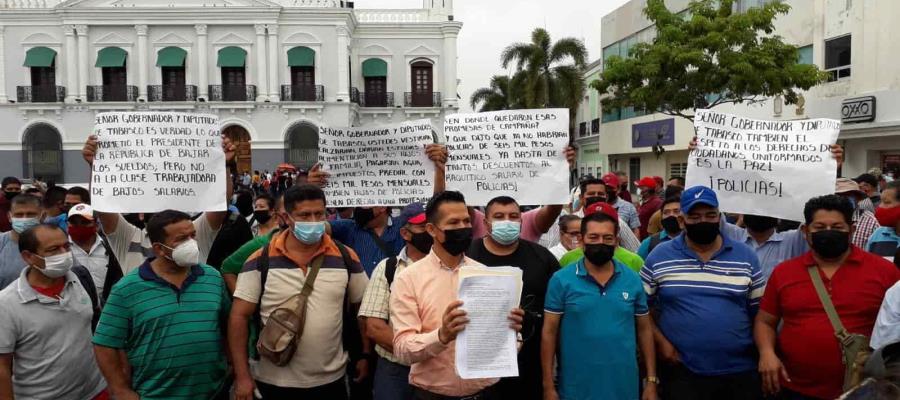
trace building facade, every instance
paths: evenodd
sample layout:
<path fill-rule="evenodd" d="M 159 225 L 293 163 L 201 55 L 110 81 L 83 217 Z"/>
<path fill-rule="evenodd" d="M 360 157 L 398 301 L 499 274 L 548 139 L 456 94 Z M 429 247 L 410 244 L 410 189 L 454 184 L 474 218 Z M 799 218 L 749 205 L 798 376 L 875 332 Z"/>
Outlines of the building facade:
<path fill-rule="evenodd" d="M 759 119 L 780 120 L 823 118 L 844 120 L 839 142 L 845 147 L 846 159 L 842 172 L 844 176 L 854 177 L 874 167 L 900 174 L 900 72 L 897 66 L 900 61 L 900 27 L 895 21 L 900 12 L 900 2 L 889 0 L 785 0 L 792 10 L 775 21 L 776 33 L 800 48 L 800 59 L 830 73 L 830 80 L 803 93 L 803 101 L 797 105 L 784 105 L 779 97 L 751 105 L 722 105 L 717 110 Z M 601 122 L 597 140 L 602 157 L 608 159 L 610 169 L 625 171 L 632 179 L 641 176 L 684 176 L 687 168 L 688 146 L 693 135 L 693 125 L 689 120 L 657 113 L 645 113 L 631 108 L 604 110 L 591 100 L 590 109 L 582 112 L 578 120 L 589 124 L 599 113 Z M 602 31 L 603 60 L 613 55 L 627 57 L 629 49 L 637 43 L 653 41 L 655 29 L 643 14 L 645 0 L 632 0 L 603 18 L 601 27 Z M 734 7 L 739 13 L 770 0 L 738 0 Z M 677 11 L 687 9 L 688 0 L 666 0 L 669 9 Z M 586 80 L 591 81 L 593 71 L 586 74 Z"/>
<path fill-rule="evenodd" d="M 219 115 L 222 131 L 238 144 L 238 168 L 243 171 L 272 169 L 283 161 L 307 169 L 316 162 L 319 126 L 372 126 L 426 117 L 441 125 L 444 114 L 457 111 L 457 36 L 463 24 L 454 20 L 452 0 L 424 0 L 421 9 L 395 10 L 357 10 L 351 1 L 325 0 L 0 0 L 0 161 L 0 175 L 51 180 L 60 183 L 86 183 L 90 175 L 79 153 L 93 126 L 96 113 L 108 111 L 178 111 Z"/>

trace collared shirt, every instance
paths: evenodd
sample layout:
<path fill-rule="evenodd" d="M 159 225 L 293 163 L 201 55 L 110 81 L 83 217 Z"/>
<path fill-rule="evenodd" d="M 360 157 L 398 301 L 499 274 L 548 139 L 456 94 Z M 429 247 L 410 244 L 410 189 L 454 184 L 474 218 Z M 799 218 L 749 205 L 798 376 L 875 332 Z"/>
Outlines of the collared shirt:
<path fill-rule="evenodd" d="M 894 228 L 888 227 L 880 227 L 872 234 L 867 243 L 866 250 L 872 253 L 892 260 L 900 246 L 900 238 Z"/>
<path fill-rule="evenodd" d="M 103 299 L 103 292 L 109 260 L 106 250 L 102 243 L 100 236 L 98 234 L 95 239 L 94 243 L 88 252 L 75 243 L 70 240 L 72 253 L 77 264 L 83 266 L 90 272 L 96 288 L 99 298 Z"/>
<path fill-rule="evenodd" d="M 641 224 L 637 210 L 633 204 L 618 197 L 612 207 L 617 210 L 619 217 L 626 222 L 627 226 L 632 229 L 636 229 L 640 228 Z"/>
<path fill-rule="evenodd" d="M 619 242 L 619 246 L 633 252 L 637 251 L 640 245 L 640 242 L 631 229 L 620 228 L 618 234 Z M 559 237 L 560 233 L 558 224 L 553 224 L 553 225 L 547 234 L 547 239 L 540 242 L 544 243 L 559 243 Z M 583 209 L 571 214 L 584 219 L 584 212 Z M 624 227 L 628 225 L 620 216 L 619 221 L 619 226 Z M 521 238 L 525 239 L 524 236 Z"/>
<path fill-rule="evenodd" d="M 746 228 L 741 228 L 735 225 L 725 222 L 723 217 L 721 226 L 723 235 L 737 242 L 743 243 L 755 251 L 759 259 L 764 278 L 768 279 L 775 267 L 785 261 L 799 256 L 810 250 L 805 237 L 801 230 L 794 230 L 782 232 L 776 232 L 760 245 L 755 239 L 751 237 Z"/>
<path fill-rule="evenodd" d="M 866 198 L 860 201 L 859 202 L 857 208 L 861 210 L 867 211 L 871 213 L 875 213 L 875 206 L 873 202 L 870 198 Z"/>
<path fill-rule="evenodd" d="M 672 239 L 669 235 L 667 231 L 663 230 L 659 232 L 654 234 L 653 234 L 642 241 L 637 253 L 642 259 L 646 259 L 651 251 L 650 246 L 653 239 L 655 235 L 659 235 L 660 244 L 664 242 L 668 242 Z"/>
<path fill-rule="evenodd" d="M 359 312 L 359 316 L 363 317 L 376 318 L 388 321 L 390 320 L 390 296 L 391 290 L 385 274 L 387 259 L 380 262 L 376 267 L 366 288 L 360 308 Z M 397 257 L 397 263 L 394 276 L 395 280 L 402 270 L 412 263 L 407 253 L 405 246 Z M 404 364 L 390 352 L 378 345 L 374 348 L 378 354 L 389 361 L 396 363 Z"/>
<path fill-rule="evenodd" d="M 871 339 L 870 345 L 873 349 L 877 350 L 894 343 L 900 342 L 900 282 L 891 287 L 886 293 L 876 320 Z"/>
<path fill-rule="evenodd" d="M 145 230 L 140 229 L 130 223 L 120 214 L 115 232 L 106 232 L 108 242 L 125 275 L 142 265 L 146 257 L 152 255 L 151 244 Z M 192 221 L 195 228 L 200 255 L 199 262 L 205 264 L 213 244 L 221 228 L 213 229 L 209 223 L 205 212 Z"/>
<path fill-rule="evenodd" d="M 329 221 L 332 229 L 332 237 L 347 246 L 355 250 L 359 257 L 366 274 L 370 276 L 376 265 L 382 260 L 394 254 L 384 254 L 372 236 L 374 232 L 367 228 L 362 228 L 352 219 L 346 220 Z M 389 222 L 379 237 L 389 248 L 396 255 L 406 244 L 400 234 L 400 229 L 406 222 L 398 218 L 389 218 Z"/>
<path fill-rule="evenodd" d="M 496 383 L 499 379 L 462 379 L 457 375 L 455 365 L 455 342 L 444 344 L 440 342 L 438 333 L 444 312 L 449 304 L 458 299 L 459 266 L 449 267 L 443 264 L 433 251 L 424 258 L 406 268 L 395 280 L 390 300 L 391 320 L 394 332 L 394 354 L 401 360 L 411 365 L 409 384 L 440 395 L 460 397 L 472 395 Z M 460 265 L 482 265 L 465 256 Z"/>
<path fill-rule="evenodd" d="M 17 242 L 12 240 L 12 231 L 0 233 L 0 289 L 5 288 L 18 278 L 23 269 L 25 269 L 26 265 L 20 254 Z"/>
<path fill-rule="evenodd" d="M 854 211 L 853 221 L 856 228 L 851 237 L 851 242 L 855 245 L 861 248 L 866 248 L 869 239 L 872 235 L 880 226 L 876 218 L 872 212 L 859 209 Z"/>
<path fill-rule="evenodd" d="M 598 283 L 588 272 L 583 259 L 571 267 L 563 269 L 554 274 L 549 284 L 544 308 L 546 312 L 561 315 L 559 334 L 559 393 L 561 399 L 638 399 L 638 374 L 635 317 L 648 314 L 647 298 L 638 275 L 619 262 L 614 261 L 614 273 L 605 286 Z"/>
<path fill-rule="evenodd" d="M 633 271 L 638 272 L 640 271 L 644 264 L 644 260 L 636 254 L 620 246 L 617 246 L 614 252 L 613 259 L 623 264 Z M 564 267 L 572 265 L 580 260 L 584 259 L 584 249 L 580 247 L 567 252 L 560 260 L 560 265 Z"/>
<path fill-rule="evenodd" d="M 13 353 L 12 381 L 14 394 L 17 399 L 91 399 L 107 387 L 96 363 L 91 342 L 91 323 L 93 312 L 91 300 L 74 273 L 68 272 L 65 277 L 65 285 L 60 298 L 51 298 L 38 293 L 27 281 L 27 268 L 21 271 L 18 279 L 0 292 L 0 354 Z"/>
<path fill-rule="evenodd" d="M 296 354 L 286 366 L 279 367 L 266 358 L 261 358 L 258 365 L 256 378 L 265 383 L 281 387 L 308 388 L 329 384 L 344 376 L 348 359 L 342 341 L 345 294 L 351 303 L 358 304 L 361 300 L 368 281 L 356 254 L 352 249 L 346 248 L 352 265 L 346 265 L 337 244 L 327 235 L 323 236 L 318 249 L 309 260 L 304 260 L 297 254 L 288 250 L 287 243 L 293 232 L 283 231 L 272 238 L 269 244 L 269 269 L 264 291 L 261 285 L 261 275 L 258 269 L 262 249 L 251 255 L 238 277 L 234 297 L 260 306 L 259 311 L 262 324 L 267 323 L 270 314 L 295 295 L 299 294 L 306 281 L 307 264 L 319 256 L 323 256 L 323 261 L 306 305 L 306 316 L 302 335 L 297 344 Z"/>
<path fill-rule="evenodd" d="M 706 262 L 700 260 L 696 253 L 687 246 L 684 234 L 658 246 L 649 256 L 640 274 L 650 301 L 659 311 L 658 328 L 677 350 L 684 365 L 693 373 L 704 376 L 712 376 L 756 371 L 757 367 L 752 326 L 765 283 L 755 251 L 743 244 L 723 236 L 721 248 Z"/>
<path fill-rule="evenodd" d="M 124 350 L 132 367 L 132 386 L 142 399 L 209 398 L 223 387 L 226 374 L 226 362 L 223 349 L 227 345 L 224 334 L 230 307 L 230 298 L 220 273 L 207 265 L 194 265 L 179 289 L 156 274 L 150 265 L 153 259 L 148 259 L 138 269 L 122 278 L 113 288 L 104 308 L 93 339 L 94 344 L 105 347 Z"/>
<path fill-rule="evenodd" d="M 760 309 L 778 318 L 782 324 L 777 340 L 779 354 L 791 380 L 781 384 L 789 389 L 804 395 L 819 398 L 836 398 L 841 394 L 844 370 L 839 343 L 808 273 L 808 267 L 817 265 L 811 251 L 787 261 L 776 268 L 769 280 Z M 850 254 L 845 262 L 830 279 L 819 271 L 821 277 L 843 325 L 848 332 L 870 336 L 885 293 L 900 277 L 900 273 L 894 265 L 877 256 L 853 246 Z"/>

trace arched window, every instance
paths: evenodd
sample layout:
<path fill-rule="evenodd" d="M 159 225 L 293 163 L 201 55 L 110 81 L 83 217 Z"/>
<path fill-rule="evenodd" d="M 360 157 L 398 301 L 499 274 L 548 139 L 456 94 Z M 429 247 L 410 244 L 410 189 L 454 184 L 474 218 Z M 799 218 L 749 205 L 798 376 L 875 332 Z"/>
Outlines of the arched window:
<path fill-rule="evenodd" d="M 229 138 L 236 148 L 236 156 L 237 172 L 239 173 L 250 172 L 252 167 L 252 155 L 250 137 L 249 133 L 244 127 L 237 125 L 230 125 L 223 130 L 223 135 Z"/>
<path fill-rule="evenodd" d="M 57 91 L 55 77 L 55 60 L 57 53 L 52 49 L 45 47 L 35 47 L 27 50 L 24 66 L 30 68 L 31 82 L 31 87 L 19 87 L 18 92 L 18 102 L 57 102 L 63 100 L 57 96 Z"/>
<path fill-rule="evenodd" d="M 292 126 L 288 132 L 285 139 L 285 161 L 301 169 L 308 170 L 318 161 L 318 128 L 312 124 L 304 123 L 299 123 Z"/>
<path fill-rule="evenodd" d="M 393 106 L 392 95 L 387 89 L 387 78 L 388 68 L 387 64 L 384 60 L 373 58 L 365 61 L 362 65 L 365 92 L 362 96 L 363 106 L 370 107 L 389 107 Z"/>
<path fill-rule="evenodd" d="M 221 70 L 221 93 L 212 93 L 213 100 L 236 101 L 243 101 L 254 100 L 247 95 L 249 91 L 246 84 L 246 57 L 247 53 L 244 49 L 237 47 L 231 46 L 220 49 L 218 53 L 218 66 Z"/>
<path fill-rule="evenodd" d="M 152 101 L 180 101 L 195 100 L 195 92 L 188 96 L 188 90 L 186 86 L 186 63 L 187 51 L 179 47 L 166 47 L 158 51 L 157 64 L 161 71 L 162 85 L 158 90 L 154 90 L 150 97 Z"/>
<path fill-rule="evenodd" d="M 433 65 L 430 61 L 420 60 L 411 63 L 411 84 L 412 92 L 407 101 L 407 106 L 416 107 L 435 107 L 435 102 L 433 88 Z"/>
<path fill-rule="evenodd" d="M 98 51 L 97 59 L 94 67 L 102 68 L 102 87 L 98 89 L 94 86 L 93 94 L 89 95 L 89 101 L 126 101 L 128 97 L 127 90 L 127 71 L 126 66 L 127 52 L 119 47 L 107 47 Z"/>
<path fill-rule="evenodd" d="M 23 147 L 23 177 L 30 178 L 38 177 L 47 182 L 63 183 L 63 160 L 61 135 L 53 126 L 39 123 L 31 126 L 25 131 Z"/>
<path fill-rule="evenodd" d="M 315 77 L 315 51 L 307 47 L 300 46 L 292 48 L 288 52 L 288 64 L 290 68 L 291 83 L 289 92 L 284 91 L 288 89 L 283 89 L 282 98 L 288 101 L 321 101 L 325 99 L 317 97 L 317 91 Z"/>

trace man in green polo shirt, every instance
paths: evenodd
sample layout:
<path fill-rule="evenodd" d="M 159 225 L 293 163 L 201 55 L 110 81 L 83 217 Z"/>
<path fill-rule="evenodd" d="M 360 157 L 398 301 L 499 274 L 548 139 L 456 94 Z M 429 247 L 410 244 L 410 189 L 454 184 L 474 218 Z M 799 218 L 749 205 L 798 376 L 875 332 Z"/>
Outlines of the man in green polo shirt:
<path fill-rule="evenodd" d="M 190 217 L 182 212 L 168 210 L 157 214 L 148 222 L 147 231 L 155 257 L 147 259 L 136 272 L 128 274 L 114 286 L 103 311 L 93 339 L 98 364 L 109 385 L 112 397 L 118 399 L 227 399 L 224 331 L 230 309 L 230 299 L 221 275 L 212 267 L 198 263 L 199 251 L 194 237 L 196 233 Z M 124 350 L 131 368 L 131 377 L 126 376 L 118 354 Z"/>
<path fill-rule="evenodd" d="M 623 264 L 630 269 L 638 273 L 644 264 L 643 259 L 636 254 L 620 246 L 616 246 L 613 259 Z M 564 268 L 574 264 L 584 258 L 584 250 L 583 245 L 566 253 L 560 260 L 560 266 Z M 616 211 L 611 207 L 605 207 L 598 204 L 602 203 L 595 203 L 588 207 L 584 213 L 586 218 L 595 213 L 602 212 L 608 215 Z"/>

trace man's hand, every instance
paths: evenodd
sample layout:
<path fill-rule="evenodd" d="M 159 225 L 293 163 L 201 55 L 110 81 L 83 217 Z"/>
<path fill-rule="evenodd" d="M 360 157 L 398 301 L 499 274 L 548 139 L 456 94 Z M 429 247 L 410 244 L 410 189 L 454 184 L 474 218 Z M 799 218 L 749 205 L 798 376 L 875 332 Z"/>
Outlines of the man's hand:
<path fill-rule="evenodd" d="M 774 395 L 781 391 L 780 382 L 782 378 L 786 381 L 791 382 L 787 372 L 779 358 L 773 353 L 768 354 L 762 354 L 760 357 L 759 366 L 759 370 L 763 383 L 763 389 L 764 393 Z"/>
<path fill-rule="evenodd" d="M 648 382 L 645 386 L 642 395 L 641 400 L 659 400 L 657 388 L 657 384 Z"/>
<path fill-rule="evenodd" d="M 90 165 L 92 165 L 94 160 L 98 145 L 97 136 L 95 135 L 90 135 L 84 145 L 82 151 L 82 155 L 85 161 Z"/>
<path fill-rule="evenodd" d="M 329 174 L 321 169 L 321 164 L 317 163 L 309 170 L 307 178 L 307 183 L 323 188 L 327 185 Z"/>
<path fill-rule="evenodd" d="M 222 135 L 222 148 L 225 155 L 225 159 L 226 163 L 230 163 L 230 162 L 234 161 L 236 153 L 236 145 L 233 144 L 230 138 L 225 135 Z"/>
<path fill-rule="evenodd" d="M 520 308 L 516 308 L 510 311 L 508 318 L 510 321 L 510 327 L 517 332 L 521 331 L 523 326 L 524 314 L 524 310 Z"/>
<path fill-rule="evenodd" d="M 255 384 L 252 378 L 248 375 L 246 376 L 236 376 L 234 386 L 235 384 L 235 400 L 254 400 L 254 394 Z"/>
<path fill-rule="evenodd" d="M 842 168 L 841 167 L 844 161 L 844 150 L 842 146 L 837 144 L 831 145 L 830 150 L 837 163 L 838 168 Z"/>
<path fill-rule="evenodd" d="M 362 383 L 365 379 L 369 377 L 370 373 L 369 359 L 364 358 L 357 361 L 355 366 L 356 372 L 356 377 L 352 379 L 356 383 Z"/>
<path fill-rule="evenodd" d="M 555 388 L 551 386 L 550 387 L 544 386 L 543 400 L 559 400 L 559 397 L 557 392 Z"/>
<path fill-rule="evenodd" d="M 661 341 L 657 341 L 658 352 L 663 361 L 665 361 L 670 364 L 677 364 L 681 362 L 680 357 L 677 351 L 673 345 L 667 340 L 663 340 Z"/>
<path fill-rule="evenodd" d="M 425 151 L 429 159 L 434 163 L 436 168 L 443 169 L 448 161 L 449 155 L 448 149 L 445 145 L 437 144 L 430 144 L 425 147 Z"/>
<path fill-rule="evenodd" d="M 573 146 L 568 146 L 565 151 L 565 156 L 569 166 L 570 171 L 575 169 L 575 165 L 577 161 L 577 151 Z"/>
<path fill-rule="evenodd" d="M 456 339 L 458 333 L 462 332 L 469 321 L 464 310 L 460 309 L 463 303 L 462 301 L 458 300 L 448 305 L 444 313 L 442 320 L 442 325 L 439 329 L 438 334 L 439 339 L 442 344 L 448 344 Z"/>
<path fill-rule="evenodd" d="M 688 148 L 689 152 L 693 152 L 698 146 L 698 140 L 697 136 L 694 136 L 689 144 Z"/>

